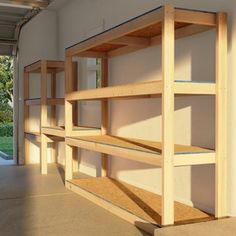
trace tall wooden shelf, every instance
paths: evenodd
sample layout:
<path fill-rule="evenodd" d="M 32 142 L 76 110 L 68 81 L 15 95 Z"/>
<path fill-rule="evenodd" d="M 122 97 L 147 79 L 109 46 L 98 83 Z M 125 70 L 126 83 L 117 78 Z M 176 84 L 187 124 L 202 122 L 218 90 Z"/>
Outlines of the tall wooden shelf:
<path fill-rule="evenodd" d="M 30 142 L 40 143 L 41 146 L 40 153 L 41 173 L 45 173 L 45 161 L 44 161 L 47 156 L 43 155 L 42 150 L 42 146 L 45 142 L 49 143 L 53 143 L 54 146 L 56 142 L 62 141 L 63 140 L 52 134 L 45 137 L 41 129 L 42 125 L 47 122 L 47 105 L 49 104 L 53 106 L 51 110 L 52 120 L 55 124 L 56 111 L 55 106 L 59 104 L 64 104 L 64 99 L 56 98 L 55 93 L 56 95 L 56 74 L 64 71 L 64 62 L 60 61 L 41 60 L 29 65 L 24 68 L 24 86 L 25 96 L 24 100 L 25 120 L 25 128 L 24 126 L 25 132 L 25 157 L 26 163 L 28 162 L 30 153 L 29 152 L 29 148 Z M 30 74 L 40 74 L 40 78 L 41 94 L 40 98 L 29 98 L 29 84 Z M 39 128 L 39 132 L 33 132 L 29 130 L 30 116 L 29 112 L 30 110 L 30 106 L 39 106 L 40 111 Z M 52 75 L 51 76 L 51 92 L 52 98 L 47 98 L 47 92 L 48 74 Z"/>
<path fill-rule="evenodd" d="M 167 5 L 153 10 L 70 47 L 66 51 L 66 75 L 65 118 L 66 166 L 65 170 L 66 186 L 70 189 L 142 228 L 153 233 L 155 226 L 172 225 L 179 222 L 177 219 L 179 214 L 184 214 L 186 205 L 181 204 L 177 208 L 174 199 L 174 167 L 179 166 L 214 164 L 216 188 L 215 195 L 215 218 L 226 216 L 225 166 L 226 158 L 226 90 L 227 68 L 227 14 L 222 12 L 217 13 L 175 8 Z M 136 189 L 134 193 L 131 187 L 124 186 L 116 180 L 111 180 L 108 176 L 108 155 L 113 155 L 162 167 L 162 196 L 156 196 L 158 200 L 152 202 L 159 205 L 154 207 L 159 209 L 155 214 L 160 217 L 154 222 L 141 215 L 114 199 L 114 194 L 119 192 L 115 186 L 123 186 L 123 194 L 127 190 L 126 195 L 131 196 L 140 193 L 145 195 L 144 190 Z M 123 138 L 109 135 L 108 126 L 108 100 L 113 99 L 125 99 L 150 98 L 159 96 L 162 100 L 162 142 Z M 174 108 L 175 96 L 182 96 L 207 95 L 216 97 L 216 111 L 215 115 L 216 125 L 215 150 L 199 147 L 174 144 Z M 175 40 L 204 32 L 216 28 L 216 78 L 214 83 L 205 82 L 181 81 L 174 81 L 174 44 Z M 155 81 L 108 87 L 108 60 L 113 57 L 122 55 L 159 44 L 162 48 L 162 79 Z M 94 135 L 88 134 L 83 136 L 73 133 L 73 102 L 84 100 L 101 100 L 101 133 Z M 72 79 L 73 64 L 72 57 L 101 58 L 102 88 L 78 91 L 73 86 Z M 72 159 L 72 151 L 74 147 L 82 148 L 102 153 L 101 158 L 102 178 L 90 178 L 86 180 L 77 179 L 73 177 Z M 183 222 L 192 222 L 211 219 L 214 217 L 190 206 L 189 215 Z M 152 203 L 146 203 L 138 204 L 138 194 L 132 202 L 145 210 L 145 206 L 153 210 Z M 107 187 L 114 190 L 113 196 L 109 196 Z"/>

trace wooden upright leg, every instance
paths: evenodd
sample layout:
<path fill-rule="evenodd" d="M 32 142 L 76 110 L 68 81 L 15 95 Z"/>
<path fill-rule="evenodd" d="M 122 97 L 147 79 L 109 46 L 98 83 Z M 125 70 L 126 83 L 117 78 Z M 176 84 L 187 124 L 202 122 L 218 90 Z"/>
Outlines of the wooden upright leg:
<path fill-rule="evenodd" d="M 65 180 L 71 180 L 73 177 L 73 160 L 72 156 L 73 152 L 73 148 L 70 146 L 66 144 L 65 145 L 65 154 L 66 158 L 65 163 Z"/>
<path fill-rule="evenodd" d="M 227 182 L 226 178 L 227 174 L 226 167 L 227 169 L 227 164 L 226 160 L 227 154 L 227 15 L 224 13 L 217 13 L 217 27 L 216 50 L 216 87 L 217 85 L 216 101 L 216 150 L 215 185 L 215 217 L 222 217 L 226 216 L 227 210 L 226 201 L 227 203 L 227 197 L 226 195 L 227 191 L 226 186 Z"/>
<path fill-rule="evenodd" d="M 28 107 L 25 103 L 24 105 L 24 132 L 29 131 L 29 105 Z M 29 73 L 25 72 L 24 73 L 24 99 L 28 99 L 29 97 Z M 29 163 L 29 152 L 30 144 L 29 140 L 25 138 L 24 146 L 24 164 L 27 164 Z M 23 163 L 19 163 L 22 164 L 23 164 Z"/>
<path fill-rule="evenodd" d="M 108 132 L 108 101 L 101 101 L 101 131 L 102 135 L 106 135 Z M 108 85 L 108 59 L 106 58 L 102 58 L 101 61 L 101 73 L 102 71 L 101 86 L 103 87 L 107 87 Z M 108 176 L 108 155 L 103 153 L 101 155 L 101 176 L 103 177 Z"/>
<path fill-rule="evenodd" d="M 54 73 L 51 73 L 51 96 L 52 98 L 56 98 L 56 93 L 57 83 L 56 76 L 56 72 L 52 72 Z M 56 111 L 56 106 L 52 106 L 51 109 L 51 126 L 57 126 Z M 57 149 L 57 144 L 55 141 L 52 145 L 51 150 L 51 154 L 52 158 L 55 163 L 57 162 L 57 154 L 58 156 Z"/>
<path fill-rule="evenodd" d="M 170 225 L 174 223 L 174 179 L 173 174 L 174 144 L 174 88 L 173 90 L 174 82 L 174 8 L 170 6 L 165 6 L 163 12 L 162 39 L 162 69 L 163 83 L 162 106 L 162 155 L 163 159 L 162 174 L 162 225 Z"/>
<path fill-rule="evenodd" d="M 66 94 L 73 90 L 73 84 L 72 86 L 73 77 L 72 79 L 73 73 L 73 67 L 72 58 L 70 57 L 66 57 L 66 61 L 65 66 L 66 64 L 65 77 L 65 133 L 66 137 L 69 136 L 71 136 L 72 131 L 73 127 L 73 120 L 74 122 L 73 115 L 73 104 L 67 101 L 66 98 Z M 65 180 L 69 180 L 73 178 L 73 148 L 66 143 L 66 138 L 65 139 Z"/>
<path fill-rule="evenodd" d="M 41 65 L 41 121 L 40 128 L 44 126 L 47 126 L 47 62 L 44 60 L 42 60 Z M 47 136 L 45 135 L 41 132 L 41 159 L 41 173 L 43 174 L 47 174 Z"/>
<path fill-rule="evenodd" d="M 41 155 L 40 153 L 41 158 L 40 162 L 41 166 L 41 174 L 47 174 L 47 136 L 43 134 L 41 134 L 41 151 L 40 149 Z"/>

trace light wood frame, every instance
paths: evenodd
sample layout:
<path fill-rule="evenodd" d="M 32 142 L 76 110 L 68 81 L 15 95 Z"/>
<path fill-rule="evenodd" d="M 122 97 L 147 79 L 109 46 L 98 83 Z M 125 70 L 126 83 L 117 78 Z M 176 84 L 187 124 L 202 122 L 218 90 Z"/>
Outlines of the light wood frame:
<path fill-rule="evenodd" d="M 129 159 L 134 160 L 139 153 L 121 149 L 113 148 L 103 144 L 86 142 L 81 139 L 77 140 L 70 134 L 73 127 L 72 118 L 72 101 L 83 100 L 100 100 L 102 105 L 102 134 L 107 134 L 108 123 L 107 102 L 110 99 L 121 99 L 162 96 L 162 153 L 159 158 L 157 165 L 161 166 L 162 170 L 162 226 L 170 225 L 174 225 L 174 167 L 177 166 L 207 164 L 215 164 L 216 171 L 215 174 L 216 181 L 215 202 L 215 218 L 226 217 L 226 158 L 227 154 L 226 150 L 227 136 L 226 132 L 227 116 L 227 26 L 227 13 L 222 13 L 206 12 L 175 8 L 169 5 L 166 5 L 104 32 L 81 42 L 71 47 L 66 50 L 66 66 L 67 82 L 70 83 L 72 64 L 72 57 L 76 56 L 81 57 L 101 58 L 103 63 L 102 67 L 104 72 L 103 77 L 103 87 L 98 89 L 79 91 L 66 90 L 66 148 L 66 180 L 70 181 L 73 177 L 72 164 L 72 147 L 78 147 L 96 151 L 103 153 L 125 156 Z M 180 154 L 178 155 L 174 153 L 174 97 L 177 95 L 208 95 L 215 96 L 216 100 L 216 138 L 215 151 L 208 153 L 198 153 Z M 174 81 L 174 41 L 181 38 L 204 32 L 211 29 L 216 29 L 216 79 L 215 83 L 200 83 L 182 82 Z M 112 87 L 107 87 L 108 59 L 158 44 L 162 44 L 162 77 L 160 81 L 145 83 L 124 85 Z M 160 23 L 162 28 L 161 34 L 146 38 L 136 36 L 138 31 Z M 102 176 L 107 176 L 107 156 L 102 155 Z M 112 45 L 111 49 L 105 50 L 104 44 L 107 47 Z M 178 24 L 183 24 L 179 29 Z M 67 186 L 71 186 L 68 181 Z M 117 48 L 117 45 L 123 45 Z M 77 187 L 73 186 L 73 190 Z"/>
<path fill-rule="evenodd" d="M 48 115 L 47 106 L 52 105 L 51 113 L 52 113 L 51 125 L 55 125 L 56 119 L 56 110 L 55 106 L 58 105 L 64 104 L 64 99 L 56 98 L 56 73 L 64 71 L 64 61 L 41 60 L 29 65 L 24 68 L 24 112 L 25 120 L 24 124 L 25 136 L 25 164 L 29 164 L 29 148 L 30 142 L 35 142 L 40 144 L 40 165 L 42 174 L 47 174 L 47 144 L 51 142 L 53 146 L 52 150 L 52 154 L 55 160 L 57 155 L 56 150 L 57 150 L 56 145 L 57 142 L 63 141 L 61 137 L 58 137 L 54 135 L 48 135 L 42 132 L 42 126 L 47 125 Z M 40 74 L 41 94 L 40 98 L 29 98 L 29 74 L 34 73 Z M 40 106 L 40 128 L 39 126 L 40 132 L 36 133 L 29 130 L 30 115 L 29 112 L 30 106 Z M 52 98 L 47 99 L 47 92 L 48 74 L 51 74 L 51 92 Z"/>

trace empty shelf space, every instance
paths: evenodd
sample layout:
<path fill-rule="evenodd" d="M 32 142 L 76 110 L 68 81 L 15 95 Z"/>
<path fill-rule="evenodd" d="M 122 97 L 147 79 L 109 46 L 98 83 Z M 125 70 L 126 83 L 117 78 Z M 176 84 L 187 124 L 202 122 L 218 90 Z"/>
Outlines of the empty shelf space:
<path fill-rule="evenodd" d="M 39 98 L 33 98 L 31 99 L 25 99 L 25 105 L 29 106 L 34 105 L 40 105 L 41 103 L 41 99 Z"/>
<path fill-rule="evenodd" d="M 140 83 L 135 83 L 123 85 L 109 87 L 94 89 L 79 91 L 75 91 L 70 93 L 65 96 L 68 101 L 85 100 L 95 100 L 113 98 L 122 98 L 139 97 L 143 98 L 148 97 L 152 97 L 162 94 L 163 87 L 163 83 L 162 79 L 157 81 L 146 82 Z M 184 94 L 195 95 L 193 94 L 206 95 L 212 95 L 216 93 L 216 88 L 214 83 L 207 83 L 183 81 L 174 81 L 174 93 L 178 95 Z"/>
<path fill-rule="evenodd" d="M 106 177 L 100 178 L 86 178 L 76 179 L 70 180 L 66 182 L 66 186 L 73 191 L 83 196 L 93 202 L 119 216 L 122 217 L 128 218 L 129 221 L 135 223 L 148 223 L 156 225 L 161 226 L 162 202 L 161 196 L 122 182 Z M 178 202 L 175 202 L 174 205 L 175 214 L 174 218 L 175 224 L 181 224 L 205 221 L 209 220 L 214 219 L 211 215 L 204 212 L 200 210 Z"/>
<path fill-rule="evenodd" d="M 161 166 L 163 162 L 163 159 L 161 155 L 162 144 L 159 142 L 150 141 L 138 139 L 125 138 L 121 137 L 105 135 L 98 135 L 96 136 L 87 136 L 71 137 L 67 137 L 66 142 L 69 145 L 107 154 L 117 156 L 128 159 L 153 165 Z M 215 163 L 215 151 L 208 149 L 194 146 L 180 145 L 175 145 L 174 165 L 177 166 L 183 165 L 187 165 L 206 164 Z"/>

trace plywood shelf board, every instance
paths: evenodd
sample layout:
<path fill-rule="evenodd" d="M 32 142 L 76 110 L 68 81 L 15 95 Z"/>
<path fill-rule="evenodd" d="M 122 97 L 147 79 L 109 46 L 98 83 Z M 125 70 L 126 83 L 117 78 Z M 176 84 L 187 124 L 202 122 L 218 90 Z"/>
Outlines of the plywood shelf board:
<path fill-rule="evenodd" d="M 102 177 L 104 178 L 74 179 L 69 181 L 69 182 L 86 191 L 96 196 L 125 210 L 132 214 L 136 215 L 141 218 L 151 223 L 156 225 L 161 226 L 161 196 L 144 190 L 128 184 L 109 178 Z M 200 210 L 175 201 L 175 224 L 191 223 L 196 222 L 204 221 L 214 219 L 211 215 L 204 212 Z"/>
<path fill-rule="evenodd" d="M 142 152 L 153 153 L 160 155 L 161 155 L 161 150 L 162 146 L 161 142 L 157 142 L 138 139 L 127 138 L 114 136 L 105 135 L 102 135 L 98 136 L 89 136 L 77 137 L 76 139 L 85 141 L 89 142 L 98 143 L 106 145 L 113 146 L 121 147 L 126 149 L 137 150 Z M 201 153 L 210 152 L 214 152 L 211 150 L 195 146 L 180 145 L 176 144 L 175 147 L 175 154 Z"/>

